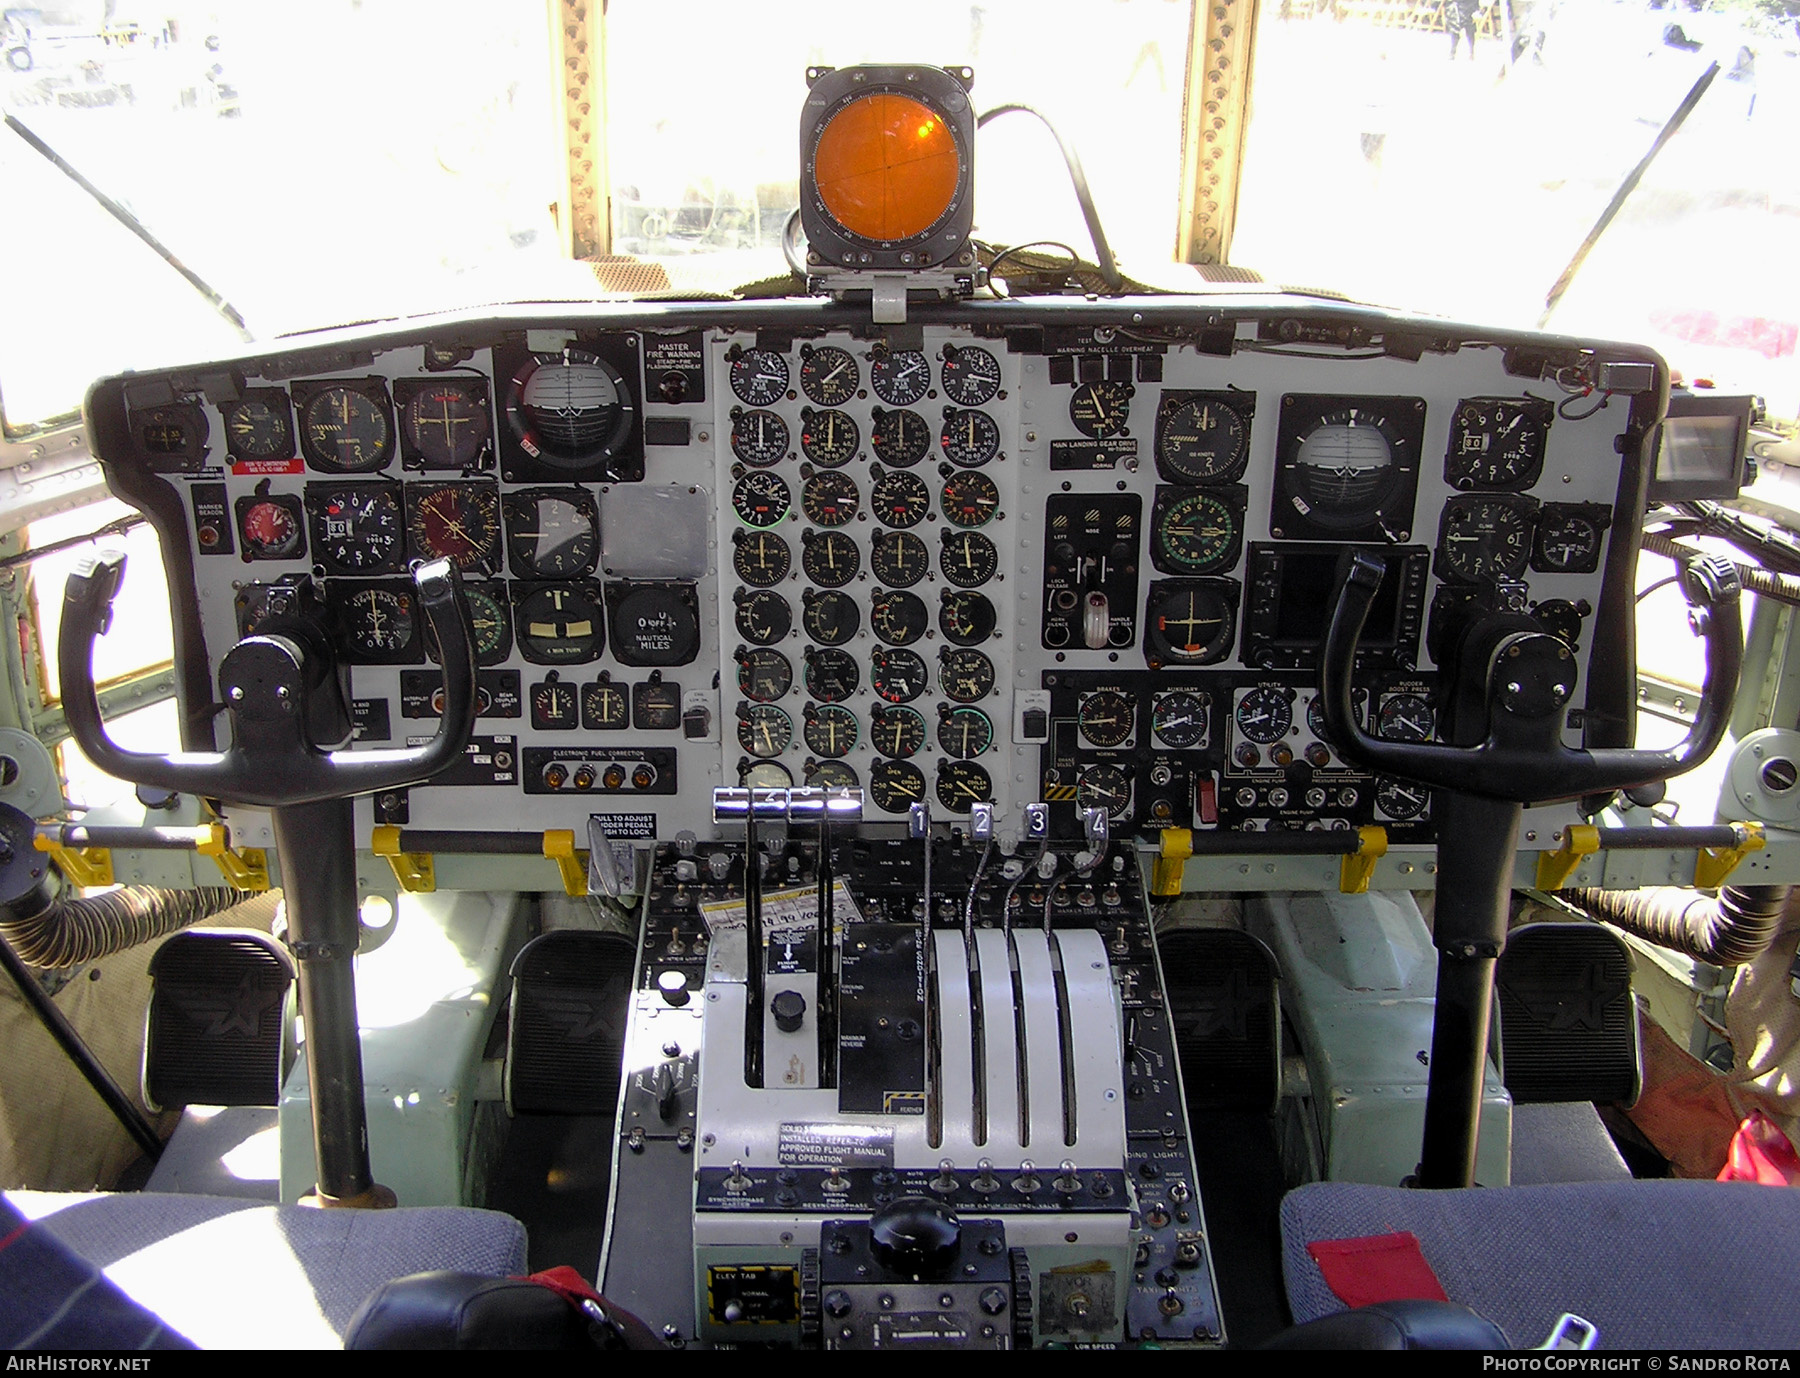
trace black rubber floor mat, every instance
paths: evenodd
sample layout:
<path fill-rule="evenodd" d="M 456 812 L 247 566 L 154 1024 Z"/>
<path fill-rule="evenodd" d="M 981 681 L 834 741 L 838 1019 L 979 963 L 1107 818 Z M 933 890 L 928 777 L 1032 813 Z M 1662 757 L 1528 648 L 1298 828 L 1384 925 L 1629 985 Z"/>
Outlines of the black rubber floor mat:
<path fill-rule="evenodd" d="M 514 961 L 512 1006 L 506 1069 L 508 1103 L 515 1112 L 611 1115 L 616 1108 L 630 1001 L 635 945 L 617 934 L 564 930 L 544 934 L 527 944 Z"/>
<path fill-rule="evenodd" d="M 1174 1025 L 1175 1042 L 1190 1105 L 1214 1109 L 1274 1110 L 1279 1090 L 1279 1004 L 1276 969 L 1271 953 L 1256 938 L 1235 929 L 1188 929 L 1159 936 L 1158 944 Z"/>
<path fill-rule="evenodd" d="M 284 1048 L 288 1037 L 284 1021 L 284 1001 L 295 974 L 290 955 L 267 933 L 224 929 L 200 929 L 178 933 L 160 946 L 148 966 L 153 986 L 147 1022 L 144 1079 L 145 1097 L 154 1105 L 167 1110 L 189 1105 L 274 1106 L 279 1103 Z"/>
<path fill-rule="evenodd" d="M 1596 924 L 1531 924 L 1512 931 L 1497 965 L 1496 982 L 1499 998 L 1505 1082 L 1515 1101 L 1525 1103 L 1592 1101 L 1629 1104 L 1636 1099 L 1640 1082 L 1640 1062 L 1629 956 L 1619 937 Z"/>

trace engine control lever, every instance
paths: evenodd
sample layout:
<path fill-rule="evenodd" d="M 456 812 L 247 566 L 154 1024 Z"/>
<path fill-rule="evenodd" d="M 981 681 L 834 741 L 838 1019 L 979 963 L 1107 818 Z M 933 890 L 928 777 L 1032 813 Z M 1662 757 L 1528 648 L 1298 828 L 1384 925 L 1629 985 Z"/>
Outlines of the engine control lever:
<path fill-rule="evenodd" d="M 323 637 L 308 646 L 284 635 L 252 635 L 237 643 L 223 658 L 218 683 L 230 716 L 231 745 L 224 751 L 159 754 L 123 750 L 107 736 L 92 673 L 94 639 L 108 629 L 125 562 L 123 553 L 105 552 L 82 559 L 66 585 L 59 643 L 64 711 L 75 741 L 97 766 L 123 780 L 270 809 L 288 920 L 288 944 L 296 960 L 313 1123 L 317 1203 L 338 1206 L 392 1206 L 395 1194 L 372 1180 L 353 966 L 359 938 L 353 795 L 420 784 L 461 759 L 473 731 L 476 710 L 473 638 L 457 572 L 445 559 L 422 565 L 413 574 L 420 602 L 438 639 L 446 698 L 436 733 L 423 748 L 352 752 L 310 739 L 309 692 L 335 675 Z"/>
<path fill-rule="evenodd" d="M 1386 570 L 1382 560 L 1363 551 L 1352 551 L 1330 620 L 1321 661 L 1321 697 L 1326 726 L 1342 757 L 1351 764 L 1438 788 L 1495 800 L 1541 803 L 1635 787 L 1680 774 L 1708 758 L 1724 736 L 1739 678 L 1743 643 L 1737 574 L 1730 562 L 1710 556 L 1687 564 L 1681 582 L 1692 608 L 1689 621 L 1706 643 L 1706 674 L 1694 722 L 1683 742 L 1666 750 L 1571 748 L 1561 740 L 1565 711 L 1576 690 L 1577 664 L 1565 643 L 1542 632 L 1514 631 L 1496 637 L 1486 649 L 1486 664 L 1470 670 L 1484 674 L 1488 715 L 1486 738 L 1474 746 L 1395 742 L 1372 737 L 1357 723 L 1352 707 L 1352 681 L 1358 642 Z"/>

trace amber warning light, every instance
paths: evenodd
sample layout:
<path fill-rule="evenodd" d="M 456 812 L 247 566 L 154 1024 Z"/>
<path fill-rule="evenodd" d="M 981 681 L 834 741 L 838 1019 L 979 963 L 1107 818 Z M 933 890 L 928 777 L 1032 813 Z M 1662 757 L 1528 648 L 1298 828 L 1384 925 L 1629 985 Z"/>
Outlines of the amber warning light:
<path fill-rule="evenodd" d="M 817 73 L 802 120 L 803 223 L 814 264 L 822 268 L 924 268 L 944 263 L 963 251 L 972 225 L 971 157 L 973 118 L 965 87 L 970 75 L 941 69 L 863 67 Z"/>

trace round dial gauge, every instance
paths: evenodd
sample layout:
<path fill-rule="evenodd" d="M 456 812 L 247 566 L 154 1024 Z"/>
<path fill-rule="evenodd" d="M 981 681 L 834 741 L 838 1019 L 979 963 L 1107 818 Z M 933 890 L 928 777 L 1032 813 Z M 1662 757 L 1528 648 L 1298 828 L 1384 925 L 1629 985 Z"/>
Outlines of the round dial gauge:
<path fill-rule="evenodd" d="M 1132 738 L 1135 731 L 1135 705 L 1124 694 L 1110 690 L 1101 690 L 1088 695 L 1082 700 L 1078 710 L 1078 720 L 1082 736 L 1093 746 L 1103 748 L 1118 747 Z"/>
<path fill-rule="evenodd" d="M 524 451 L 556 468 L 580 467 L 613 454 L 629 436 L 636 411 L 621 374 L 610 364 L 590 352 L 570 347 L 555 353 L 534 354 L 512 377 L 505 414 Z"/>
<path fill-rule="evenodd" d="M 869 656 L 871 687 L 878 696 L 890 703 L 907 703 L 921 695 L 929 687 L 929 673 L 925 662 L 915 652 L 905 649 L 878 649 Z"/>
<path fill-rule="evenodd" d="M 998 393 L 1001 380 L 1001 367 L 995 356 L 985 349 L 976 346 L 960 347 L 948 344 L 944 347 L 941 377 L 943 390 L 951 400 L 966 408 L 984 405 Z"/>
<path fill-rule="evenodd" d="M 809 528 L 803 533 L 802 566 L 806 574 L 813 582 L 828 588 L 840 587 L 852 581 L 860 570 L 861 556 L 855 541 L 845 533 L 830 530 L 815 532 Z"/>
<path fill-rule="evenodd" d="M 1148 620 L 1151 643 L 1158 659 L 1185 664 L 1211 664 L 1222 658 L 1229 651 L 1233 638 L 1235 619 L 1232 603 L 1221 590 L 1201 583 L 1161 594 L 1153 603 Z"/>
<path fill-rule="evenodd" d="M 998 571 L 998 552 L 991 540 L 978 532 L 958 531 L 945 533 L 940 558 L 940 568 L 949 582 L 959 587 L 970 588 L 989 582 Z"/>
<path fill-rule="evenodd" d="M 872 388 L 882 400 L 896 407 L 910 406 L 925 397 L 931 382 L 930 363 L 922 351 L 877 349 L 871 356 L 870 371 Z"/>
<path fill-rule="evenodd" d="M 924 602 L 914 594 L 902 591 L 890 591 L 878 595 L 870 601 L 870 627 L 882 641 L 893 646 L 904 646 L 920 640 L 930 626 L 930 615 Z"/>
<path fill-rule="evenodd" d="M 729 375 L 731 387 L 740 400 L 752 407 L 765 407 L 779 400 L 787 391 L 790 378 L 788 363 L 782 355 L 769 350 L 752 349 L 739 353 L 730 363 Z"/>
<path fill-rule="evenodd" d="M 929 552 L 923 541 L 911 532 L 877 530 L 871 539 L 871 570 L 876 578 L 889 587 L 898 588 L 910 587 L 925 577 L 930 568 Z"/>
<path fill-rule="evenodd" d="M 816 649 L 808 648 L 805 657 L 804 681 L 808 692 L 816 699 L 826 703 L 844 702 L 856 693 L 861 678 L 857 660 L 845 650 L 827 647 Z"/>
<path fill-rule="evenodd" d="M 1289 692 L 1278 687 L 1265 686 L 1248 690 L 1238 702 L 1235 715 L 1238 729 L 1249 740 L 1265 744 L 1277 741 L 1287 735 L 1292 726 L 1292 707 Z"/>
<path fill-rule="evenodd" d="M 901 759 L 913 756 L 926 745 L 926 724 L 922 715 L 910 707 L 885 707 L 877 704 L 871 717 L 871 743 L 877 751 L 888 758 Z"/>
<path fill-rule="evenodd" d="M 520 490 L 508 494 L 504 502 L 508 550 L 514 572 L 522 577 L 554 579 L 577 577 L 593 570 L 598 554 L 598 508 L 593 496 L 581 488 Z"/>
<path fill-rule="evenodd" d="M 1582 608 L 1566 599 L 1550 599 L 1540 603 L 1532 609 L 1532 615 L 1544 629 L 1573 649 L 1578 647 L 1581 635 L 1583 618 Z"/>
<path fill-rule="evenodd" d="M 521 593 L 516 604 L 515 627 L 521 653 L 527 661 L 544 664 L 584 663 L 597 659 L 604 649 L 604 615 L 597 599 L 585 586 L 546 586 Z"/>
<path fill-rule="evenodd" d="M 860 492 L 854 480 L 845 473 L 828 471 L 812 474 L 805 482 L 802 495 L 802 508 L 808 519 L 822 527 L 841 527 L 853 521 L 860 507 Z"/>
<path fill-rule="evenodd" d="M 308 457 L 316 466 L 334 472 L 368 472 L 382 468 L 390 457 L 393 435 L 386 404 L 354 387 L 335 385 L 315 393 L 306 402 L 301 417 L 301 437 Z"/>
<path fill-rule="evenodd" d="M 1440 544 L 1440 576 L 1466 582 L 1516 578 L 1524 571 L 1532 549 L 1532 513 L 1517 500 L 1494 498 L 1452 499 L 1445 507 Z"/>
<path fill-rule="evenodd" d="M 1072 393 L 1069 408 L 1070 419 L 1082 434 L 1095 438 L 1110 437 L 1123 431 L 1129 421 L 1129 402 L 1135 391 L 1129 383 L 1110 381 L 1096 381 L 1079 384 Z"/>
<path fill-rule="evenodd" d="M 270 498 L 256 499 L 240 508 L 239 527 L 246 549 L 254 558 L 265 559 L 289 558 L 304 553 L 304 532 L 295 508 L 287 502 Z"/>
<path fill-rule="evenodd" d="M 829 789 L 855 789 L 860 787 L 860 779 L 855 770 L 844 762 L 836 760 L 809 761 L 804 765 L 804 778 L 807 785 Z"/>
<path fill-rule="evenodd" d="M 206 414 L 196 405 L 174 404 L 135 414 L 133 418 L 138 445 L 147 455 L 197 460 L 204 457 L 209 430 Z"/>
<path fill-rule="evenodd" d="M 1396 438 L 1387 417 L 1375 409 L 1346 407 L 1324 413 L 1299 439 L 1287 468 L 1294 490 L 1287 496 L 1309 521 L 1328 527 L 1362 526 L 1378 511 L 1396 479 Z"/>
<path fill-rule="evenodd" d="M 1194 490 L 1157 505 L 1153 535 L 1153 551 L 1160 565 L 1174 572 L 1200 574 L 1227 567 L 1233 562 L 1240 543 L 1239 519 L 1229 504 L 1215 494 Z"/>
<path fill-rule="evenodd" d="M 354 589 L 343 602 L 347 636 L 353 650 L 366 656 L 388 658 L 403 654 L 413 641 L 417 627 L 412 597 L 408 593 L 377 587 Z"/>
<path fill-rule="evenodd" d="M 792 785 L 792 773 L 778 762 L 770 760 L 752 762 L 746 759 L 739 764 L 739 782 L 742 787 L 754 789 L 783 789 Z"/>
<path fill-rule="evenodd" d="M 996 672 L 992 661 L 981 651 L 958 648 L 946 648 L 940 655 L 940 685 L 946 696 L 958 702 L 969 703 L 979 701 L 993 691 L 996 681 Z"/>
<path fill-rule="evenodd" d="M 1425 742 L 1429 740 L 1434 728 L 1434 713 L 1429 703 L 1419 695 L 1408 693 L 1397 693 L 1385 697 L 1381 702 L 1378 713 L 1378 734 L 1385 739 L 1404 742 Z"/>
<path fill-rule="evenodd" d="M 883 813 L 905 814 L 911 805 L 925 798 L 926 782 L 921 771 L 909 762 L 896 760 L 881 760 L 871 766 L 869 786 L 870 796 Z"/>
<path fill-rule="evenodd" d="M 880 471 L 875 476 L 871 492 L 871 508 L 876 520 L 894 528 L 910 528 L 925 520 L 930 508 L 930 493 L 924 482 L 914 474 L 902 471 Z"/>
<path fill-rule="evenodd" d="M 499 663 L 509 656 L 512 644 L 511 620 L 503 582 L 484 586 L 466 582 L 462 589 L 469 609 L 478 664 L 485 666 Z M 431 637 L 428 649 L 437 660 L 435 638 Z"/>
<path fill-rule="evenodd" d="M 944 517 L 954 526 L 971 529 L 983 527 L 998 514 L 1000 499 L 998 487 L 990 477 L 981 472 L 965 472 L 951 475 L 944 483 L 940 499 Z"/>
<path fill-rule="evenodd" d="M 306 503 L 310 519 L 313 555 L 330 573 L 369 574 L 385 572 L 397 563 L 404 550 L 405 523 L 398 490 L 389 486 L 362 484 L 323 489 L 309 488 Z"/>
<path fill-rule="evenodd" d="M 491 432 L 485 394 L 474 385 L 450 381 L 430 383 L 408 400 L 400 416 L 405 441 L 428 465 L 443 468 L 462 468 L 475 464 L 489 445 Z"/>
<path fill-rule="evenodd" d="M 739 706 L 737 733 L 740 746 L 754 757 L 765 758 L 777 756 L 788 748 L 793 738 L 792 723 L 785 711 L 772 704 L 753 704 Z"/>
<path fill-rule="evenodd" d="M 802 409 L 801 451 L 815 463 L 830 468 L 842 467 L 855 457 L 860 441 L 860 431 L 854 419 L 844 412 L 835 410 L 817 411 Z"/>
<path fill-rule="evenodd" d="M 945 590 L 941 596 L 939 614 L 939 627 L 947 639 L 957 646 L 976 646 L 986 641 L 993 635 L 997 622 L 996 610 L 986 596 L 978 592 Z"/>
<path fill-rule="evenodd" d="M 844 349 L 832 346 L 813 349 L 802 345 L 802 361 L 799 371 L 800 384 L 807 397 L 822 406 L 839 407 L 853 399 L 860 384 L 860 369 L 854 357 Z"/>
<path fill-rule="evenodd" d="M 985 412 L 969 409 L 946 409 L 943 428 L 940 434 L 940 443 L 945 457 L 959 466 L 973 468 L 986 464 L 998 452 L 1000 441 L 998 426 Z"/>
<path fill-rule="evenodd" d="M 1322 695 L 1316 693 L 1309 699 L 1306 711 L 1306 726 L 1321 743 L 1335 745 L 1334 740 L 1329 733 L 1326 721 Z M 1359 688 L 1352 693 L 1352 710 L 1354 718 L 1361 720 L 1365 713 L 1367 704 L 1367 690 Z"/>
<path fill-rule="evenodd" d="M 1593 572 L 1598 566 L 1602 540 L 1602 527 L 1599 521 L 1579 508 L 1560 504 L 1547 504 L 1540 509 L 1533 561 L 1535 567 L 1544 572 Z"/>
<path fill-rule="evenodd" d="M 621 731 L 629 727 L 629 705 L 625 687 L 614 683 L 604 673 L 600 679 L 582 687 L 582 727 L 591 731 Z"/>
<path fill-rule="evenodd" d="M 616 600 L 613 609 L 614 657 L 622 664 L 636 666 L 674 666 L 690 663 L 698 653 L 700 642 L 699 614 L 687 590 L 673 584 L 642 584 L 634 587 L 614 585 L 612 591 Z"/>
<path fill-rule="evenodd" d="M 1233 479 L 1246 453 L 1245 424 L 1236 410 L 1220 401 L 1199 396 L 1166 401 L 1159 417 L 1155 451 L 1158 467 L 1164 477 L 1173 481 L 1195 483 Z"/>
<path fill-rule="evenodd" d="M 859 734 L 859 724 L 854 712 L 840 705 L 815 705 L 808 702 L 803 713 L 803 736 L 808 749 L 823 757 L 838 758 L 846 755 L 856 747 Z"/>
<path fill-rule="evenodd" d="M 1177 750 L 1191 749 L 1202 745 L 1209 736 L 1210 701 L 1203 695 L 1183 690 L 1157 696 L 1152 708 L 1151 726 L 1157 740 L 1161 745 Z"/>
<path fill-rule="evenodd" d="M 838 646 L 848 643 L 861 628 L 861 612 L 854 599 L 841 591 L 831 590 L 816 593 L 808 589 L 803 596 L 802 625 L 808 637 L 824 646 Z"/>
<path fill-rule="evenodd" d="M 1082 773 L 1077 782 L 1076 801 L 1078 809 L 1103 808 L 1111 819 L 1120 820 L 1129 814 L 1132 790 L 1130 779 L 1123 770 L 1114 765 L 1100 764 L 1089 768 Z"/>
<path fill-rule="evenodd" d="M 427 558 L 445 558 L 463 572 L 495 568 L 500 544 L 500 505 L 495 487 L 488 484 L 441 484 L 433 485 L 407 485 L 408 530 L 416 553 Z"/>
<path fill-rule="evenodd" d="M 958 760 L 939 762 L 936 781 L 936 793 L 940 803 L 953 812 L 966 812 L 972 803 L 990 801 L 993 793 L 991 779 L 983 768 L 969 761 Z"/>
<path fill-rule="evenodd" d="M 1416 818 L 1424 813 L 1430 802 L 1430 790 L 1425 786 L 1384 777 L 1377 781 L 1375 789 L 1375 801 L 1379 810 L 1389 818 L 1396 821 L 1404 821 Z"/>
<path fill-rule="evenodd" d="M 786 422 L 777 414 L 764 410 L 746 410 L 735 408 L 731 412 L 732 424 L 731 445 L 734 454 L 746 464 L 759 468 L 773 466 L 788 454 L 791 438 Z"/>
<path fill-rule="evenodd" d="M 986 714 L 977 708 L 962 706 L 951 708 L 940 706 L 938 725 L 938 740 L 940 747 L 957 759 L 970 760 L 986 752 L 993 744 L 994 729 L 991 721 Z"/>
<path fill-rule="evenodd" d="M 753 531 L 736 541 L 732 559 L 734 573 L 744 583 L 757 587 L 771 587 L 786 578 L 791 569 L 792 559 L 790 548 L 782 537 L 766 531 Z"/>
<path fill-rule="evenodd" d="M 873 412 L 872 446 L 879 460 L 896 467 L 909 469 L 928 453 L 931 443 L 930 423 L 919 413 L 908 410 L 885 411 L 876 407 Z"/>
<path fill-rule="evenodd" d="M 731 499 L 734 512 L 746 525 L 756 528 L 775 527 L 786 517 L 792 502 L 791 492 L 785 480 L 773 473 L 754 470 L 745 474 L 735 482 Z"/>
<path fill-rule="evenodd" d="M 253 392 L 223 409 L 224 431 L 228 450 L 232 457 L 250 459 L 287 458 L 293 453 L 293 440 L 287 398 L 277 391 L 264 397 Z"/>
<path fill-rule="evenodd" d="M 540 730 L 575 730 L 579 725 L 579 705 L 576 685 L 559 682 L 553 676 L 531 687 L 531 726 Z"/>
<path fill-rule="evenodd" d="M 734 598 L 736 630 L 745 640 L 755 645 L 771 645 L 785 638 L 792 629 L 792 608 L 783 596 L 770 590 L 763 589 L 750 592 L 739 591 Z"/>
<path fill-rule="evenodd" d="M 751 648 L 738 651 L 738 688 L 745 696 L 759 702 L 771 702 L 784 696 L 793 684 L 793 670 L 791 662 L 780 652 L 766 648 Z"/>
<path fill-rule="evenodd" d="M 1453 414 L 1449 447 L 1445 463 L 1445 480 L 1458 488 L 1524 488 L 1534 482 L 1541 470 L 1547 439 L 1550 412 L 1547 406 L 1520 399 L 1485 398 L 1461 400 Z"/>

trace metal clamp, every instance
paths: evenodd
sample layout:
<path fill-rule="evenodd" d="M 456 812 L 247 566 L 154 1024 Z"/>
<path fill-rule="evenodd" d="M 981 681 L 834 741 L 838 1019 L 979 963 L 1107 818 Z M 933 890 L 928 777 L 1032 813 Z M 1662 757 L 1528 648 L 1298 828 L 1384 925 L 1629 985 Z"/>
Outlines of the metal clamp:
<path fill-rule="evenodd" d="M 387 858 L 401 891 L 408 893 L 432 893 L 436 890 L 434 858 L 428 853 L 407 853 L 400 849 L 400 827 L 393 825 L 377 825 L 371 833 L 371 848 L 375 855 Z"/>
<path fill-rule="evenodd" d="M 1359 845 L 1356 851 L 1345 855 L 1340 862 L 1339 892 L 1347 894 L 1360 894 L 1368 892 L 1377 862 L 1387 854 L 1388 842 L 1385 828 L 1377 824 L 1358 828 Z"/>
<path fill-rule="evenodd" d="M 1696 888 L 1709 889 L 1720 886 L 1749 852 L 1763 849 L 1766 844 L 1763 823 L 1746 821 L 1730 824 L 1739 840 L 1735 846 L 1702 848 L 1697 852 L 1693 883 Z"/>
<path fill-rule="evenodd" d="M 233 849 L 229 844 L 229 834 L 224 824 L 215 823 L 207 826 L 206 835 L 197 840 L 196 851 L 213 859 L 228 883 L 237 890 L 253 893 L 267 892 L 271 884 L 266 850 L 259 848 Z"/>
<path fill-rule="evenodd" d="M 1600 835 L 1597 826 L 1586 824 L 1573 824 L 1565 827 L 1561 844 L 1557 851 L 1539 855 L 1535 884 L 1539 890 L 1552 891 L 1564 888 L 1570 877 L 1587 858 L 1600 850 Z"/>
<path fill-rule="evenodd" d="M 33 844 L 36 849 L 48 854 L 59 870 L 70 883 L 83 888 L 109 886 L 115 883 L 110 849 L 102 847 L 73 848 L 64 845 L 58 840 L 40 833 L 34 835 Z"/>
<path fill-rule="evenodd" d="M 1152 870 L 1151 893 L 1155 898 L 1172 898 L 1181 894 L 1186 862 L 1193 854 L 1193 834 L 1189 828 L 1166 828 L 1161 831 L 1159 853 Z"/>
<path fill-rule="evenodd" d="M 586 860 L 575 850 L 573 830 L 545 830 L 542 840 L 543 856 L 555 861 L 560 873 L 565 893 L 571 897 L 580 898 L 588 894 Z"/>

